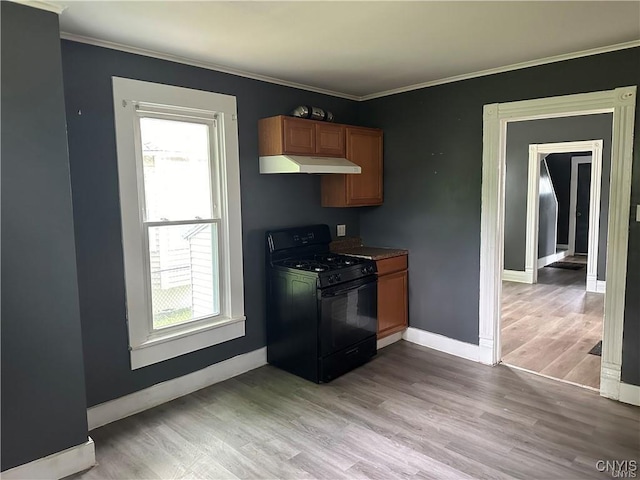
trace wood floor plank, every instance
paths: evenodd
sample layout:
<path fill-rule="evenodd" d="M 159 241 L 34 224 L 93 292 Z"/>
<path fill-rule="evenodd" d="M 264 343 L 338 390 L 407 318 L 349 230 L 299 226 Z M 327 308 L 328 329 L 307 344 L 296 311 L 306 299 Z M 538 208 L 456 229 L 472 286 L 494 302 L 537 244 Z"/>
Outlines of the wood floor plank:
<path fill-rule="evenodd" d="M 502 359 L 504 363 L 594 388 L 599 388 L 599 357 L 587 353 L 602 337 L 604 306 L 604 294 L 586 292 L 586 269 L 575 271 L 547 267 L 539 270 L 537 284 L 527 284 L 512 282 L 503 282 L 501 335 Z"/>
<path fill-rule="evenodd" d="M 97 467 L 72 477 L 77 480 L 173 478 L 188 479 L 250 479 L 257 478 L 308 479 L 410 479 L 609 478 L 594 467 L 598 459 L 631 459 L 640 452 L 640 409 L 605 399 L 590 391 L 502 366 L 488 367 L 401 341 L 380 351 L 372 361 L 326 385 L 312 384 L 268 365 L 91 432 L 96 445 Z"/>

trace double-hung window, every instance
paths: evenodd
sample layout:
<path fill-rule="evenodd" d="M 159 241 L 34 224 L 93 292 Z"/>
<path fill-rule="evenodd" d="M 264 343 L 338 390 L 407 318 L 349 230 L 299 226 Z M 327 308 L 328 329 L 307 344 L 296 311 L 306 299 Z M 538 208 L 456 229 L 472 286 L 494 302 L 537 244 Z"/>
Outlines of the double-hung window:
<path fill-rule="evenodd" d="M 239 337 L 244 335 L 244 319 L 238 141 L 235 97 L 207 92 L 114 77 L 113 85 L 127 309 L 127 319 L 132 368 L 135 369 Z"/>

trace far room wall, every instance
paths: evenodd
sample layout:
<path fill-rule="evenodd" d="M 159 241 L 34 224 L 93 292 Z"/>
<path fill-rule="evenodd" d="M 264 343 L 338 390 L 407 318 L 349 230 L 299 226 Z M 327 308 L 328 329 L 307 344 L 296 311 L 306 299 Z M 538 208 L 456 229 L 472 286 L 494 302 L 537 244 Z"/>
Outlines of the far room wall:
<path fill-rule="evenodd" d="M 559 153 L 549 154 L 546 158 L 547 163 L 558 202 L 558 220 L 557 224 L 558 232 L 558 238 L 557 243 L 560 245 L 567 245 L 569 241 L 570 194 L 572 157 L 587 157 L 591 156 L 591 152 L 573 152 L 571 153 Z M 602 201 L 601 206 L 608 205 L 608 198 Z"/>
<path fill-rule="evenodd" d="M 483 134 L 482 129 L 483 105 L 488 104 L 606 90 L 637 84 L 640 77 L 639 47 L 425 88 L 366 101 L 360 105 L 360 124 L 383 128 L 385 137 L 384 157 L 385 201 L 382 206 L 361 210 L 360 232 L 368 243 L 409 248 L 409 284 L 410 326 L 469 343 L 478 344 L 479 314 L 480 228 Z M 640 223 L 631 220 L 629 207 L 630 228 L 622 371 L 623 382 L 640 385 Z M 640 203 L 640 122 L 636 122 L 634 142 L 632 205 Z M 524 251 L 514 259 L 518 269 L 524 270 Z M 567 140 L 541 137 L 539 143 Z"/>
<path fill-rule="evenodd" d="M 524 122 L 510 122 L 507 127 L 505 205 L 505 237 L 504 266 L 506 270 L 524 271 L 525 263 L 527 191 L 529 144 L 536 144 L 603 139 L 603 144 L 599 237 L 599 243 L 597 273 L 598 280 L 605 280 L 606 270 L 606 248 L 609 195 L 609 184 L 611 165 L 611 148 L 612 114 L 599 114 L 528 121 Z"/>

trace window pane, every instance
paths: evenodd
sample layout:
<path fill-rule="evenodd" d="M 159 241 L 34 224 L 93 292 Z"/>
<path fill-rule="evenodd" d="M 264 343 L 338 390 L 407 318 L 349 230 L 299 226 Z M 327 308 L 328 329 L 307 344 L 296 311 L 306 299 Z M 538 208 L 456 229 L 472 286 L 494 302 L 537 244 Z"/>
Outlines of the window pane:
<path fill-rule="evenodd" d="M 209 162 L 209 126 L 204 124 L 149 118 L 140 118 L 146 215 L 146 221 L 174 220 L 185 220 L 199 218 L 211 218 L 211 194 Z"/>
<path fill-rule="evenodd" d="M 183 323 L 201 318 L 220 314 L 217 223 L 152 227 L 148 227 L 152 298 L 153 325 L 155 329 Z"/>

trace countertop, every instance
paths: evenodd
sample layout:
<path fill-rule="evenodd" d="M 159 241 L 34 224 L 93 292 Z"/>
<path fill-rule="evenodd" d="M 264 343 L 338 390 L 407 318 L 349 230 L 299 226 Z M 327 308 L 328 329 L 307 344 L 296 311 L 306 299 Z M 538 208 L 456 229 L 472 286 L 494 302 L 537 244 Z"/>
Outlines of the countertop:
<path fill-rule="evenodd" d="M 372 247 L 361 246 L 339 251 L 337 253 L 375 260 L 380 260 L 409 254 L 408 251 L 403 249 Z"/>
<path fill-rule="evenodd" d="M 408 250 L 393 248 L 371 247 L 362 245 L 362 240 L 358 237 L 353 237 L 351 238 L 340 239 L 331 243 L 330 248 L 332 252 L 375 260 L 380 260 L 409 254 Z"/>

